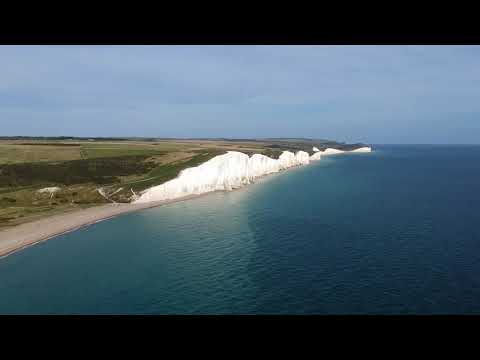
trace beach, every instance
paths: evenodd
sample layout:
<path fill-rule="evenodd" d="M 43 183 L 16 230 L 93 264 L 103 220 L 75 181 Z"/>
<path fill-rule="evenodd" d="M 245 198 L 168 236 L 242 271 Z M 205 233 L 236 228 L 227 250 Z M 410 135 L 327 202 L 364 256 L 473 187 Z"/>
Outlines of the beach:
<path fill-rule="evenodd" d="M 72 212 L 52 216 L 31 222 L 26 223 L 0 231 L 0 258 L 4 257 L 29 246 L 42 242 L 59 235 L 117 216 L 135 211 L 187 200 L 202 195 L 191 195 L 175 199 L 136 204 L 122 203 L 115 203 L 97 206 Z"/>

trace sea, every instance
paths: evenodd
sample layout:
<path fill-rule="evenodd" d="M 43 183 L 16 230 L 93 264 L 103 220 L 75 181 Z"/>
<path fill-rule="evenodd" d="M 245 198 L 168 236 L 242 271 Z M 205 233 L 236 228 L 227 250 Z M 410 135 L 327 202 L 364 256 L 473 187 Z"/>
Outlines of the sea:
<path fill-rule="evenodd" d="M 261 178 L 256 183 L 234 191 L 213 193 L 193 199 L 119 216 L 49 240 L 0 259 L 0 314 L 480 314 L 480 146 L 458 145 L 374 145 L 372 153 L 331 155 L 311 164 Z"/>

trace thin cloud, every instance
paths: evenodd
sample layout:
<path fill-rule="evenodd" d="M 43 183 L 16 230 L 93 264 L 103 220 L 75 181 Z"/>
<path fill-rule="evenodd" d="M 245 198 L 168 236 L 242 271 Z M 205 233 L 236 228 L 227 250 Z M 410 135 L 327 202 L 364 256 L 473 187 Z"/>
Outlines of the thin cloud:
<path fill-rule="evenodd" d="M 293 136 L 347 139 L 352 141 L 383 142 L 429 142 L 468 142 L 480 138 L 477 125 L 480 106 L 477 97 L 480 80 L 480 47 L 476 46 L 5 46 L 0 48 L 0 119 L 3 134 L 105 136 L 207 136 L 270 137 Z M 453 134 L 450 130 L 456 122 L 458 126 Z"/>

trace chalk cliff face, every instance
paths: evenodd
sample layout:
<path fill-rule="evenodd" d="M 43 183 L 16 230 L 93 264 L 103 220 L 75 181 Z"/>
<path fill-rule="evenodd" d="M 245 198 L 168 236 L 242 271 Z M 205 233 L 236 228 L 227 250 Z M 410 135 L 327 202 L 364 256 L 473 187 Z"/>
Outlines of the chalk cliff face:
<path fill-rule="evenodd" d="M 308 153 L 303 151 L 300 151 L 296 153 L 295 157 L 299 165 L 304 165 L 309 164 L 309 160 L 310 158 Z"/>
<path fill-rule="evenodd" d="M 288 168 L 296 165 L 297 161 L 294 154 L 292 152 L 288 151 L 284 151 L 279 157 L 278 162 L 279 160 L 280 169 L 286 169 Z"/>
<path fill-rule="evenodd" d="M 307 152 L 300 151 L 295 154 L 291 152 L 286 151 L 281 154 L 278 160 L 259 154 L 255 154 L 251 157 L 240 152 L 230 151 L 226 154 L 217 156 L 196 167 L 188 168 L 182 171 L 178 177 L 165 183 L 148 189 L 141 194 L 134 202 L 137 203 L 173 199 L 189 195 L 198 194 L 219 190 L 231 190 L 250 183 L 256 178 L 295 166 L 306 164 L 309 162 L 309 156 Z"/>
<path fill-rule="evenodd" d="M 267 174 L 274 173 L 280 171 L 280 164 L 278 160 L 259 154 L 255 154 L 250 157 L 248 166 L 249 166 L 248 173 L 249 171 L 249 177 L 254 178 L 262 176 Z"/>
<path fill-rule="evenodd" d="M 316 147 L 314 147 L 311 149 L 315 152 L 319 152 L 320 150 Z"/>
<path fill-rule="evenodd" d="M 345 152 L 346 151 L 332 148 L 328 148 L 326 149 L 321 153 L 324 155 L 328 155 L 337 154 Z"/>
<path fill-rule="evenodd" d="M 371 147 L 363 147 L 350 151 L 353 152 L 371 152 Z"/>
<path fill-rule="evenodd" d="M 322 153 L 323 155 L 327 155 L 338 154 L 348 152 L 371 152 L 371 147 L 363 147 L 348 151 L 330 148 L 325 149 Z"/>
<path fill-rule="evenodd" d="M 289 151 L 284 151 L 276 160 L 260 154 L 255 154 L 250 157 L 242 152 L 230 151 L 225 154 L 215 157 L 196 167 L 188 168 L 181 171 L 178 177 L 162 184 L 145 190 L 132 202 L 137 203 L 174 199 L 186 196 L 221 190 L 231 190 L 249 184 L 259 177 L 284 170 L 293 167 L 308 164 L 312 160 L 320 160 L 321 156 L 331 154 L 340 153 L 345 151 L 333 149 L 327 149 L 323 152 L 317 151 L 311 157 L 307 152 L 299 151 L 295 154 Z M 361 148 L 353 151 L 362 152 L 371 151 L 371 148 Z"/>

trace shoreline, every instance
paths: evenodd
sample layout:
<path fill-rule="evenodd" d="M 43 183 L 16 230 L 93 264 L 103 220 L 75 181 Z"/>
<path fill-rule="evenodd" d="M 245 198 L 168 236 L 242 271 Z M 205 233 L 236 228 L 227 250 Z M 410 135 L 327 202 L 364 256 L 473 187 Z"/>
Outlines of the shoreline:
<path fill-rule="evenodd" d="M 136 204 L 122 203 L 108 204 L 96 206 L 68 213 L 55 215 L 5 229 L 0 231 L 0 259 L 26 248 L 64 234 L 125 214 L 137 211 L 192 199 L 206 194 L 190 195 L 175 199 Z"/>

